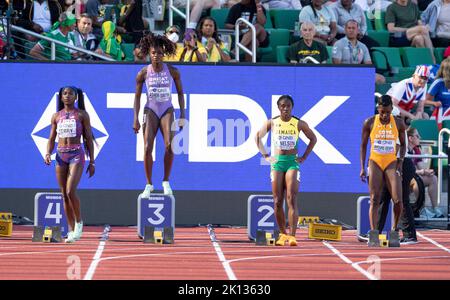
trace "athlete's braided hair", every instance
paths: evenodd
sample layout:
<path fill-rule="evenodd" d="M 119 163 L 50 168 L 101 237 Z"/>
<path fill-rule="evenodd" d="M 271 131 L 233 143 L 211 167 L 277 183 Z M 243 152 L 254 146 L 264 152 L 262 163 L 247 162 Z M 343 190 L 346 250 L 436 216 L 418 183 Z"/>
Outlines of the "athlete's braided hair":
<path fill-rule="evenodd" d="M 377 98 L 377 106 L 387 107 L 388 106 L 392 106 L 393 104 L 392 99 L 390 95 L 383 95 Z"/>
<path fill-rule="evenodd" d="M 140 42 L 139 47 L 141 50 L 144 56 L 148 55 L 150 51 L 150 48 L 161 48 L 163 51 L 165 55 L 171 56 L 176 54 L 176 44 L 171 42 L 166 36 L 162 35 L 154 35 L 153 33 L 149 33 L 142 38 Z"/>
<path fill-rule="evenodd" d="M 290 101 L 291 101 L 292 105 L 293 106 L 294 106 L 294 102 L 293 98 L 289 95 L 282 95 L 277 101 L 277 106 L 279 106 L 281 101 L 284 99 L 286 99 Z"/>

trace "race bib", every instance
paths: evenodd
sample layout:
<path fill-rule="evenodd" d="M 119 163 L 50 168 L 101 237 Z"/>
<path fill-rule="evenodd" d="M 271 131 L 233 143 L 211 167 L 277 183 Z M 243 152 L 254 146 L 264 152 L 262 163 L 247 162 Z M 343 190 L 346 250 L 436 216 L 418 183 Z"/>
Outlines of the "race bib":
<path fill-rule="evenodd" d="M 171 90 L 167 87 L 163 87 L 155 88 L 155 87 L 150 89 L 149 94 L 150 99 L 154 99 L 157 102 L 165 102 L 170 100 L 171 92 Z"/>
<path fill-rule="evenodd" d="M 76 137 L 76 120 L 74 119 L 62 119 L 58 124 L 58 136 L 61 138 L 69 138 Z"/>
<path fill-rule="evenodd" d="M 395 148 L 396 144 L 394 140 L 375 139 L 374 141 L 373 150 L 375 153 L 382 154 L 395 154 Z"/>
<path fill-rule="evenodd" d="M 296 137 L 291 135 L 278 135 L 276 138 L 275 143 L 275 147 L 281 150 L 290 150 L 295 149 L 296 141 Z"/>

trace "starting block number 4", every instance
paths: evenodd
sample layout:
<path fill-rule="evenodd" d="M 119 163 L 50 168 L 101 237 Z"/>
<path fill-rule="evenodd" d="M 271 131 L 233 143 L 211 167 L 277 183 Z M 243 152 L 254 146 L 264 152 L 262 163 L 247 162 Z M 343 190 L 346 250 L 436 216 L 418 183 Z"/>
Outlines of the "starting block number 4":
<path fill-rule="evenodd" d="M 248 235 L 249 239 L 254 240 L 256 239 L 257 233 L 258 230 L 265 231 L 273 231 L 278 228 L 275 221 L 274 208 L 274 203 L 272 195 L 251 195 L 248 199 L 248 212 L 247 223 Z"/>
<path fill-rule="evenodd" d="M 156 228 L 170 227 L 174 228 L 175 224 L 175 199 L 173 195 L 155 194 L 151 194 L 150 198 L 141 198 L 140 194 L 138 198 L 137 227 L 139 237 L 143 238 L 144 234 L 145 226 L 158 227 Z"/>
<path fill-rule="evenodd" d="M 61 227 L 61 232 L 62 236 L 66 236 L 68 232 L 68 228 L 67 221 L 64 211 L 64 207 L 62 195 L 61 193 L 37 193 L 35 197 L 34 208 L 34 226 L 52 227 L 57 226 Z"/>

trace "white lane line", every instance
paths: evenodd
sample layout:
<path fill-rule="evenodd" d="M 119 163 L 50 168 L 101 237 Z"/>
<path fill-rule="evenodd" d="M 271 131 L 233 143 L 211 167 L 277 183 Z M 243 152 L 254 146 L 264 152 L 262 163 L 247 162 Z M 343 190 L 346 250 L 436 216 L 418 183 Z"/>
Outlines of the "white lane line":
<path fill-rule="evenodd" d="M 442 245 L 432 239 L 428 237 L 427 237 L 419 232 L 416 232 L 417 235 L 431 243 L 437 247 L 449 253 L 450 253 L 450 249 L 449 249 Z"/>
<path fill-rule="evenodd" d="M 213 244 L 214 248 L 215 251 L 227 275 L 229 280 L 237 280 L 237 278 L 234 273 L 230 265 L 230 262 L 226 259 L 224 254 L 216 238 L 214 230 L 209 224 L 207 227 L 208 233 Z"/>
<path fill-rule="evenodd" d="M 368 272 L 361 267 L 356 263 L 354 263 L 348 258 L 344 255 L 338 250 L 326 241 L 323 241 L 323 244 L 339 257 L 342 260 L 348 264 L 349 264 L 356 270 L 371 280 L 379 280 L 379 278 L 375 276 L 375 275 Z"/>
<path fill-rule="evenodd" d="M 88 270 L 84 278 L 84 280 L 92 280 L 93 276 L 98 265 L 101 259 L 101 257 L 103 250 L 104 250 L 106 241 L 101 241 L 100 240 L 99 245 L 95 254 Z"/>

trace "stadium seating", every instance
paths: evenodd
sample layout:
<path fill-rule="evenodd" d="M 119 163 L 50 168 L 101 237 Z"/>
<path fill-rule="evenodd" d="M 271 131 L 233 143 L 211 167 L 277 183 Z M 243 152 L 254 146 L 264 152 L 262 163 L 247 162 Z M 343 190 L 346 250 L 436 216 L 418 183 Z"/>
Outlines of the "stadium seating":
<path fill-rule="evenodd" d="M 295 23 L 299 21 L 299 18 L 300 10 L 282 10 L 272 9 L 274 10 L 270 10 L 273 21 L 274 28 L 280 29 L 281 28 L 290 30 L 294 30 L 295 28 Z"/>
<path fill-rule="evenodd" d="M 372 60 L 374 64 L 377 69 L 383 71 L 387 76 L 391 68 L 399 68 L 403 67 L 403 65 L 400 54 L 400 50 L 398 48 L 386 47 L 372 47 Z"/>
<path fill-rule="evenodd" d="M 433 64 L 433 61 L 430 49 L 426 48 L 425 48 L 404 47 L 400 49 L 400 53 L 402 58 L 403 64 L 406 67 L 414 67 L 418 65 L 425 64 L 429 64 L 429 65 Z"/>
<path fill-rule="evenodd" d="M 258 54 L 261 58 L 260 62 L 276 62 L 277 58 L 276 53 L 277 46 L 285 46 L 289 45 L 290 31 L 286 29 L 266 29 L 270 34 L 269 40 L 270 42 L 268 47 L 264 48 L 258 48 Z M 272 48 L 269 50 L 268 48 Z"/>
<path fill-rule="evenodd" d="M 386 31 L 387 29 L 385 22 L 385 14 L 387 14 L 383 11 L 378 11 L 380 12 L 375 12 L 374 26 L 377 31 L 382 31 L 382 30 Z"/>
<path fill-rule="evenodd" d="M 277 46 L 276 50 L 277 52 L 277 63 L 289 63 L 288 56 L 287 58 L 288 54 L 289 46 Z"/>
<path fill-rule="evenodd" d="M 123 53 L 124 51 L 125 57 L 124 61 L 134 61 L 134 56 L 133 52 L 134 48 L 134 44 L 132 43 L 122 43 L 121 46 Z"/>
<path fill-rule="evenodd" d="M 225 29 L 225 22 L 228 15 L 229 10 L 228 8 L 224 8 L 218 9 L 215 8 L 211 9 L 211 17 L 216 21 L 218 29 Z"/>
<path fill-rule="evenodd" d="M 434 50 L 434 54 L 436 59 L 436 63 L 439 64 L 442 62 L 444 53 L 446 48 L 435 48 Z"/>
<path fill-rule="evenodd" d="M 379 43 L 380 47 L 389 47 L 389 32 L 385 30 L 380 31 L 374 30 L 368 30 L 367 33 L 368 36 L 373 39 Z"/>

